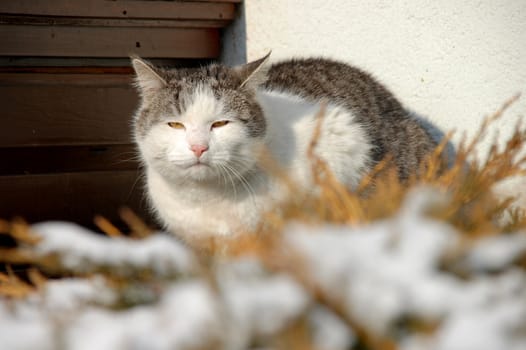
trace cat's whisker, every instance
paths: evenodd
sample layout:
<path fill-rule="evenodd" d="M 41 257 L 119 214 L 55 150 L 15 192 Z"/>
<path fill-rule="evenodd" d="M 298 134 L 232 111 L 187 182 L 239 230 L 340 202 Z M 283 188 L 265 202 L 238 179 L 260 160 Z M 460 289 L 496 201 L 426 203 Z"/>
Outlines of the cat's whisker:
<path fill-rule="evenodd" d="M 235 183 L 231 173 L 227 167 L 223 164 L 219 164 L 217 165 L 221 168 L 220 169 L 224 170 L 225 186 L 225 191 L 227 188 L 227 177 L 225 176 L 228 176 L 228 180 L 229 179 L 232 186 L 232 189 L 234 193 L 234 198 L 237 198 L 237 191 Z"/>
<path fill-rule="evenodd" d="M 241 157 L 238 159 L 234 157 L 233 156 L 230 160 L 230 164 L 231 163 L 234 165 L 240 165 L 240 167 L 246 167 L 246 163 L 247 161 L 246 159 Z M 259 180 L 266 178 L 266 177 L 265 173 L 256 171 L 250 171 L 250 176 Z M 248 169 L 251 170 L 253 169 Z"/>
<path fill-rule="evenodd" d="M 134 191 L 136 186 L 139 182 L 140 181 L 144 181 L 142 180 L 146 178 L 145 177 L 144 173 L 139 173 L 134 182 L 126 198 L 125 202 L 128 202 Z"/>
<path fill-rule="evenodd" d="M 232 190 L 234 193 L 234 198 L 238 199 L 237 198 L 238 194 L 237 189 L 236 182 L 234 178 L 233 174 L 229 167 L 225 164 L 221 164 L 221 166 L 224 170 L 230 181 L 231 187 L 232 185 Z"/>
<path fill-rule="evenodd" d="M 226 188 L 227 184 L 226 178 L 222 170 L 220 165 L 216 165 L 214 168 L 214 171 L 217 175 L 218 181 L 223 188 Z"/>
<path fill-rule="evenodd" d="M 121 158 L 112 162 L 114 164 L 120 164 L 133 162 L 134 163 L 138 163 L 142 161 L 142 159 L 141 158 L 137 156 L 138 157 L 125 158 Z"/>
<path fill-rule="evenodd" d="M 234 176 L 238 179 L 249 195 L 251 198 L 254 205 L 255 203 L 255 192 L 247 179 L 233 167 L 227 165 L 227 167 Z"/>

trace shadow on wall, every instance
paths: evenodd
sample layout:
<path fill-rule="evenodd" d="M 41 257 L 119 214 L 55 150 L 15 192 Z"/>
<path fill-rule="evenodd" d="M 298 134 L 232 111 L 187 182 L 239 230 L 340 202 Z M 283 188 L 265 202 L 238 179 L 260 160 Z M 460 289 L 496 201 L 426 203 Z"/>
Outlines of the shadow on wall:
<path fill-rule="evenodd" d="M 235 21 L 223 31 L 221 43 L 222 43 L 221 58 L 221 62 L 231 66 L 247 63 L 247 46 L 246 23 L 245 6 L 242 2 L 237 10 L 238 12 Z"/>
<path fill-rule="evenodd" d="M 424 116 L 416 112 L 411 110 L 407 110 L 411 118 L 415 119 L 431 136 L 437 144 L 441 142 L 445 138 L 445 133 L 438 127 L 430 121 Z M 448 163 L 448 166 L 452 166 L 454 161 L 456 157 L 456 150 L 453 144 L 449 140 L 447 144 L 445 150 Z"/>

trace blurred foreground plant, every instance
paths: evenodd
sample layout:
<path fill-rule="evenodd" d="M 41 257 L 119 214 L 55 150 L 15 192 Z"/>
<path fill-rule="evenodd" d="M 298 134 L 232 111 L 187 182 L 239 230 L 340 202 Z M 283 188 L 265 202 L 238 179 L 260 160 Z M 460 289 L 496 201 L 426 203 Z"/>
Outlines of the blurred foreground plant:
<path fill-rule="evenodd" d="M 20 279 L 9 267 L 6 273 L 0 273 L 0 294 L 6 300 L 24 300 L 42 291 L 62 277 L 90 280 L 101 277 L 113 297 L 103 302 L 93 297 L 85 297 L 99 307 L 133 312 L 132 306 L 164 303 L 174 285 L 188 287 L 185 281 L 201 281 L 195 293 L 204 292 L 201 301 L 218 313 L 204 317 L 209 324 L 209 337 L 197 344 L 170 343 L 175 349 L 234 349 L 262 345 L 278 349 L 314 349 L 326 346 L 312 330 L 317 314 L 314 309 L 321 307 L 336 319 L 326 323 L 346 329 L 349 345 L 357 349 L 391 350 L 400 348 L 404 334 L 431 336 L 438 333 L 445 316 L 426 318 L 419 314 L 400 314 L 385 322 L 385 330 L 364 322 L 364 316 L 349 306 L 346 280 L 341 281 L 341 291 L 326 283 L 316 275 L 312 257 L 292 242 L 294 235 L 282 233 L 295 223 L 320 230 L 311 237 L 313 241 L 332 227 L 346 227 L 357 230 L 366 227 L 380 228 L 388 236 L 387 253 L 409 239 L 397 231 L 421 221 L 423 238 L 434 222 L 438 222 L 446 237 L 450 237 L 452 245 L 443 248 L 433 261 L 438 272 L 462 280 L 475 280 L 479 271 L 496 273 L 518 268 L 526 274 L 526 245 L 523 238 L 526 226 L 525 210 L 512 206 L 513 198 L 501 198 L 494 190 L 496 185 L 509 178 L 525 175 L 526 128 L 519 124 L 503 148 L 493 145 L 484 161 L 475 157 L 476 146 L 482 142 L 490 124 L 499 118 L 518 96 L 505 103 L 501 109 L 486 119 L 473 140 L 461 142 L 452 161 L 445 158 L 444 151 L 452 135 L 447 135 L 435 151 L 423 163 L 419 172 L 405 182 L 400 181 L 388 158 L 379 163 L 354 192 L 350 192 L 336 180 L 326 165 L 314 152 L 321 122 L 317 127 L 309 149 L 316 189 L 309 193 L 301 193 L 269 159 L 262 158 L 262 166 L 272 171 L 284 181 L 293 195 L 287 203 L 266 215 L 264 222 L 256 233 L 246 233 L 233 237 L 218 237 L 192 242 L 187 248 L 169 237 L 154 233 L 129 210 L 121 210 L 121 217 L 130 226 L 131 234 L 125 235 L 101 216 L 94 219 L 97 225 L 108 237 L 88 238 L 90 233 L 69 234 L 76 239 L 68 246 L 68 232 L 60 235 L 45 226 L 32 227 L 20 220 L 0 221 L 0 233 L 10 235 L 18 244 L 17 248 L 0 248 L 0 260 L 9 264 L 30 264 L 26 279 Z M 504 262 L 489 262 L 476 260 L 489 238 L 497 237 L 496 245 L 505 244 L 498 240 L 500 236 L 514 240 L 515 249 Z M 274 314 L 270 324 L 257 321 L 259 314 L 252 315 L 252 308 L 264 314 L 261 303 L 272 309 L 275 302 L 283 302 L 283 315 Z M 258 294 L 264 287 L 253 287 L 262 281 L 285 293 L 271 302 Z M 434 189 L 419 200 L 417 195 L 407 200 L 407 194 L 423 188 Z M 246 272 L 237 263 L 246 259 L 254 259 L 258 262 Z M 237 333 L 226 326 L 230 321 L 244 330 Z M 383 220 L 391 220 L 393 227 L 382 227 Z M 246 309 L 238 309 L 242 299 Z M 317 118 L 323 119 L 323 107 Z M 229 295 L 242 295 L 238 300 Z M 329 256 L 334 252 L 326 250 L 325 255 Z"/>

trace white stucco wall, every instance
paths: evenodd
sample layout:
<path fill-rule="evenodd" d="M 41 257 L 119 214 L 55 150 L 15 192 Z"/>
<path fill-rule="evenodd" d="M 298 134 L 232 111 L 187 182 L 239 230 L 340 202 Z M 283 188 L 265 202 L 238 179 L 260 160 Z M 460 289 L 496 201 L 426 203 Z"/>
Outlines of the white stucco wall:
<path fill-rule="evenodd" d="M 349 0 L 245 0 L 243 12 L 233 27 L 225 33 L 224 61 L 233 64 L 257 58 L 271 50 L 274 61 L 293 56 L 322 55 L 346 61 L 369 71 L 392 90 L 407 107 L 425 116 L 444 130 L 455 129 L 471 133 L 478 128 L 483 117 L 494 111 L 506 100 L 522 90 L 523 96 L 497 125 L 502 139 L 509 134 L 521 114 L 526 114 L 526 0 L 400 0 L 396 1 L 378 0 L 365 1 Z"/>

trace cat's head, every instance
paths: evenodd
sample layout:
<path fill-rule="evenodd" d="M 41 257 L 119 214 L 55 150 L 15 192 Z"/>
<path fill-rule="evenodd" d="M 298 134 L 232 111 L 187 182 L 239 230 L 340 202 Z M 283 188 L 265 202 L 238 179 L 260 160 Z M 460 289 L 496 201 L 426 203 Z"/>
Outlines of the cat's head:
<path fill-rule="evenodd" d="M 218 64 L 192 69 L 160 69 L 137 57 L 131 58 L 136 75 L 136 85 L 141 96 L 141 103 L 134 120 L 134 134 L 143 158 L 147 165 L 165 177 L 174 181 L 193 181 L 202 182 L 237 181 L 256 166 L 256 154 L 261 149 L 266 130 L 266 122 L 262 111 L 256 99 L 255 88 L 265 80 L 265 64 L 269 55 L 258 60 L 238 67 L 229 67 Z"/>

